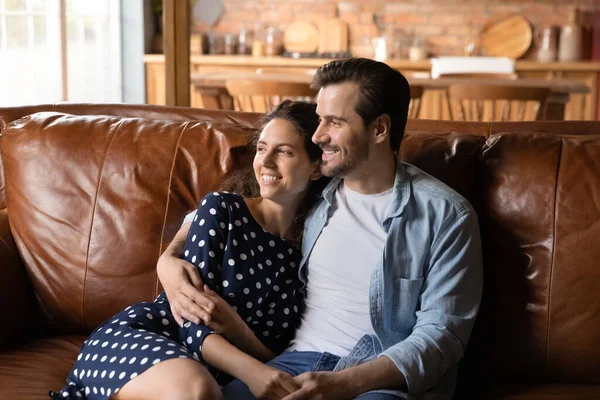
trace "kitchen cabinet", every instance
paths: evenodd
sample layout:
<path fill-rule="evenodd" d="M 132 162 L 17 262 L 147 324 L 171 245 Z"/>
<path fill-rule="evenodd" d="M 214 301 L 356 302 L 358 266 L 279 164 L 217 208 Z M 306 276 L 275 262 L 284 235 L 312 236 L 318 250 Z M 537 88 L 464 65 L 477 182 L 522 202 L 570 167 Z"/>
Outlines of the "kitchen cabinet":
<path fill-rule="evenodd" d="M 535 78 L 551 80 L 558 79 L 565 79 L 583 83 L 590 88 L 590 92 L 586 94 L 573 94 L 570 98 L 565 110 L 565 120 L 595 120 L 598 101 L 598 75 L 600 71 L 600 63 L 586 61 L 565 63 L 561 62 L 541 63 L 534 61 L 517 61 L 515 67 L 517 75 L 524 78 Z M 227 56 L 212 55 L 191 56 L 190 73 L 228 70 L 235 71 L 251 71 L 255 72 L 259 69 L 266 71 L 274 71 L 293 74 L 314 72 L 319 66 L 329 61 L 328 59 L 312 59 L 306 58 L 296 59 L 280 57 Z M 146 78 L 146 103 L 160 105 L 165 104 L 165 88 L 164 55 L 146 55 L 144 59 Z M 443 90 L 427 90 L 422 98 L 420 118 L 429 119 L 449 119 L 448 109 Z M 407 76 L 419 77 L 428 76 L 431 66 L 429 60 L 415 61 L 391 59 L 387 61 L 388 65 L 399 70 Z M 191 107 L 204 107 L 199 91 L 191 87 Z"/>

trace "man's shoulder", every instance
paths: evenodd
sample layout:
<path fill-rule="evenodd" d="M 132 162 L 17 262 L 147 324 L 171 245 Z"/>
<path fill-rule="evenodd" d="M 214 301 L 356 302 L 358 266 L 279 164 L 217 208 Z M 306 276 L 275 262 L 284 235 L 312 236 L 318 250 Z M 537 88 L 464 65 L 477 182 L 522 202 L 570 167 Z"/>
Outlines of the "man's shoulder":
<path fill-rule="evenodd" d="M 410 182 L 412 195 L 417 203 L 428 206 L 434 206 L 438 211 L 451 210 L 460 216 L 469 213 L 474 213 L 473 207 L 469 201 L 455 190 L 440 180 L 427 173 L 414 165 L 403 163 L 406 173 L 406 177 Z"/>

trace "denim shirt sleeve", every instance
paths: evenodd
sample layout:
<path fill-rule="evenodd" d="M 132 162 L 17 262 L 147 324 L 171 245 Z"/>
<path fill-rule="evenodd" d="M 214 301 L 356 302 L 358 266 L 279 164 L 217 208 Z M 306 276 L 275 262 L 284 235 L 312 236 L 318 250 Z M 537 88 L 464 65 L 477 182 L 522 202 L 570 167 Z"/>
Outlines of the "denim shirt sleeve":
<path fill-rule="evenodd" d="M 197 211 L 197 209 L 193 211 L 186 215 L 182 223 L 182 225 L 193 221 L 196 215 Z"/>
<path fill-rule="evenodd" d="M 420 296 L 420 306 L 416 311 L 417 321 L 410 335 L 404 340 L 388 348 L 380 355 L 389 357 L 405 377 L 409 393 L 418 393 L 433 387 L 450 368 L 454 367 L 463 354 L 477 314 L 481 300 L 483 279 L 481 244 L 477 216 L 474 211 L 470 210 L 456 217 L 443 228 L 432 243 L 428 265 L 424 275 L 424 282 Z"/>

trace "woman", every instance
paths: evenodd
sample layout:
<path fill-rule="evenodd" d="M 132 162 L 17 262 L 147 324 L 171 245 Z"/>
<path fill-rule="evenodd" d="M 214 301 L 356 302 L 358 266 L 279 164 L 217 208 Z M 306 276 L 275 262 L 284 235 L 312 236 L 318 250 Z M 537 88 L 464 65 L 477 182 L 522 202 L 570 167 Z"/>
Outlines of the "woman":
<path fill-rule="evenodd" d="M 279 371 L 263 364 L 286 348 L 299 321 L 302 298 L 297 270 L 301 255 L 298 248 L 304 217 L 324 185 L 319 170 L 320 148 L 311 142 L 311 138 L 319 123 L 314 104 L 286 101 L 264 117 L 262 130 L 256 142 L 256 152 L 252 166 L 254 176 L 259 185 L 260 197 L 243 197 L 238 194 L 226 192 L 209 193 L 201 202 L 189 227 L 182 258 L 196 266 L 205 285 L 204 290 L 214 302 L 211 319 L 197 324 L 186 320 L 180 325 L 173 316 L 166 294 L 162 292 L 153 303 L 140 303 L 123 310 L 96 329 L 85 342 L 63 389 L 58 393 L 51 393 L 52 398 L 125 399 L 165 399 L 170 398 L 217 399 L 221 397 L 219 384 L 224 384 L 233 376 L 245 382 L 257 397 L 280 398 L 295 389 L 295 383 Z"/>

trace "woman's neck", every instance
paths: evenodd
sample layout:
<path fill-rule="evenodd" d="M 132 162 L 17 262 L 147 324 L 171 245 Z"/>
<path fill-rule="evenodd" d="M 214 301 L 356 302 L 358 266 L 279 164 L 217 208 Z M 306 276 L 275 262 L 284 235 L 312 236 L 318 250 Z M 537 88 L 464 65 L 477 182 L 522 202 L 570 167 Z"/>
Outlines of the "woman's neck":
<path fill-rule="evenodd" d="M 261 197 L 245 199 L 248 207 L 253 216 L 264 229 L 273 234 L 281 237 L 285 239 L 290 239 L 289 236 L 296 215 L 296 211 L 300 203 L 301 198 L 293 202 L 277 202 L 267 199 Z"/>

